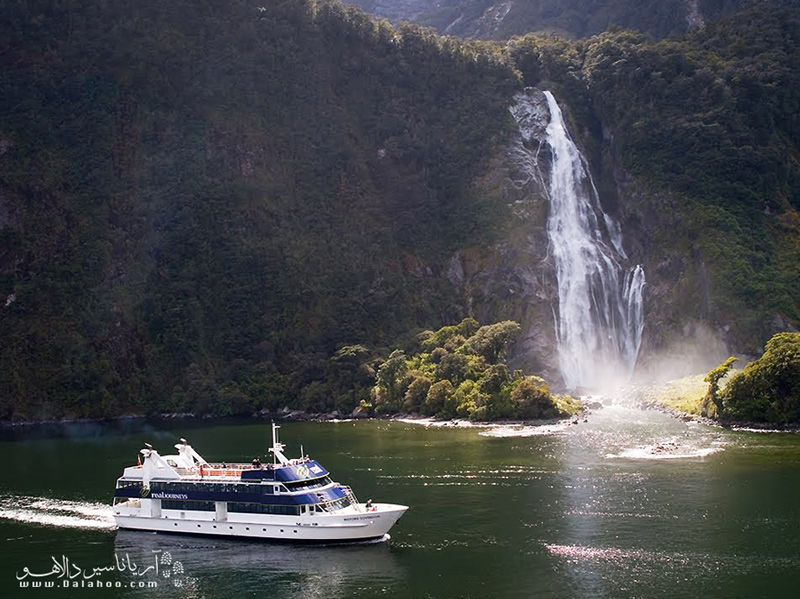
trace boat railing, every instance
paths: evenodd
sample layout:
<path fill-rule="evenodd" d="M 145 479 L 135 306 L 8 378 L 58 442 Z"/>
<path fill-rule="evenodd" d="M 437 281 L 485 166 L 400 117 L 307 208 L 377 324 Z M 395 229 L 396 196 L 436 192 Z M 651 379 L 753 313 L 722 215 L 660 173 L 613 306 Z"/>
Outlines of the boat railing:
<path fill-rule="evenodd" d="M 340 485 L 341 490 L 344 492 L 345 496 L 357 510 L 362 511 L 362 507 L 359 503 L 351 487 L 346 485 Z"/>
<path fill-rule="evenodd" d="M 185 476 L 192 475 L 197 473 L 197 469 L 196 468 L 174 467 L 173 469 L 179 474 L 183 476 Z"/>
<path fill-rule="evenodd" d="M 319 510 L 329 513 L 334 513 L 348 506 L 342 504 L 342 498 L 336 499 L 327 499 L 314 504 Z M 362 505 L 358 503 L 356 496 L 350 487 L 345 485 L 339 485 L 339 488 L 344 492 L 344 496 L 348 501 L 350 506 L 355 510 L 359 512 L 364 512 L 365 510 Z"/>
<path fill-rule="evenodd" d="M 215 463 L 205 464 L 204 468 L 220 469 L 225 470 L 250 470 L 255 467 L 250 463 L 231 463 L 226 462 L 222 463 Z"/>
<path fill-rule="evenodd" d="M 192 473 L 199 474 L 204 477 L 240 478 L 243 469 L 250 469 L 250 467 L 242 468 L 241 465 L 236 464 L 224 467 L 226 468 L 212 466 L 208 467 L 204 466 L 201 468 L 193 470 Z"/>
<path fill-rule="evenodd" d="M 213 463 L 200 466 L 194 466 L 190 468 L 180 467 L 174 467 L 174 470 L 183 476 L 200 475 L 214 477 L 240 477 L 243 471 L 265 469 L 269 470 L 273 468 L 273 464 L 267 464 L 255 466 L 251 463 Z M 289 461 L 289 465 L 299 465 L 312 461 L 308 458 L 293 459 Z"/>

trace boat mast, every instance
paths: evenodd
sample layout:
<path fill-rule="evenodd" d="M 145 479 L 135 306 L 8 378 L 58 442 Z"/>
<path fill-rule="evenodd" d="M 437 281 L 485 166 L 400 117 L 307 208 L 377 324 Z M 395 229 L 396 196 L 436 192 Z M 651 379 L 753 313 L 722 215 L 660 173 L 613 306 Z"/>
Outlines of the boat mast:
<path fill-rule="evenodd" d="M 279 462 L 282 465 L 288 464 L 289 460 L 285 456 L 282 451 L 286 446 L 278 441 L 278 429 L 281 427 L 272 422 L 272 446 L 268 451 L 274 455 L 274 463 L 276 466 Z"/>

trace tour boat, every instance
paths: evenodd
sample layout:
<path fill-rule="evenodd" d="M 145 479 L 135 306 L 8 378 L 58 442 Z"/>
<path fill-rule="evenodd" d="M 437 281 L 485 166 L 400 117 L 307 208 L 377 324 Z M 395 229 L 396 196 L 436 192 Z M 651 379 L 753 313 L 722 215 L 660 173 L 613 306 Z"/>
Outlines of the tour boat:
<path fill-rule="evenodd" d="M 139 464 L 125 468 L 123 475 L 117 480 L 113 505 L 114 517 L 119 528 L 159 532 L 184 533 L 285 541 L 335 543 L 387 540 L 389 530 L 406 511 L 408 506 L 374 502 L 359 503 L 350 487 L 334 482 L 325 468 L 307 456 L 289 460 L 283 453 L 285 445 L 278 441 L 278 427 L 273 423 L 271 452 L 274 463 L 262 465 L 257 458 L 250 464 L 209 463 L 183 439 L 175 446 L 178 454 L 162 456 L 148 444 L 140 452 Z"/>

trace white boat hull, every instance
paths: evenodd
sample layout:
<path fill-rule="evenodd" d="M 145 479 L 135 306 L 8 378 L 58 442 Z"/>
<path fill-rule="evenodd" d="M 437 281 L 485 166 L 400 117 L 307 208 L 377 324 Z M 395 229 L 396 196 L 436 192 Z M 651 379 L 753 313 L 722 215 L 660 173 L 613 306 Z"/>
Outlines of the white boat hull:
<path fill-rule="evenodd" d="M 362 503 L 359 508 L 342 510 L 334 514 L 319 514 L 300 516 L 284 516 L 232 513 L 224 520 L 217 520 L 214 512 L 164 510 L 161 516 L 156 517 L 139 515 L 140 509 L 115 506 L 114 517 L 119 528 L 154 532 L 208 535 L 282 541 L 327 543 L 358 542 L 383 539 L 391 528 L 408 508 L 404 506 L 391 504 L 375 504 L 373 510 L 368 512 Z"/>

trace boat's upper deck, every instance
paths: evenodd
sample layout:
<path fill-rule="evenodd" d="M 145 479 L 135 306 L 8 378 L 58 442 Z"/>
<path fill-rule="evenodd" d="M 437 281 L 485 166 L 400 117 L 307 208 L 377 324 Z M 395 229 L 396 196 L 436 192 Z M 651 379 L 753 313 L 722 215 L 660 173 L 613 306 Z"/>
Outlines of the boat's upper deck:
<path fill-rule="evenodd" d="M 227 482 L 265 482 L 288 483 L 318 479 L 328 476 L 329 472 L 316 461 L 306 456 L 293 459 L 287 458 L 283 453 L 284 445 L 277 441 L 277 426 L 273 424 L 273 444 L 268 451 L 274 455 L 274 463 L 262 464 L 257 457 L 250 463 L 209 462 L 199 454 L 183 438 L 176 446 L 177 454 L 162 456 L 148 444 L 140 452 L 145 461 L 125 469 L 121 480 L 143 480 L 147 484 L 150 480 L 193 481 L 201 480 Z"/>
<path fill-rule="evenodd" d="M 293 460 L 286 464 L 254 466 L 250 464 L 234 463 L 209 463 L 199 464 L 188 467 L 178 465 L 173 456 L 161 456 L 174 473 L 184 480 L 202 480 L 226 482 L 242 481 L 251 482 L 262 482 L 272 481 L 288 483 L 326 477 L 330 473 L 315 460 L 309 458 Z M 122 479 L 137 479 L 142 478 L 145 468 L 144 464 L 126 468 Z"/>

